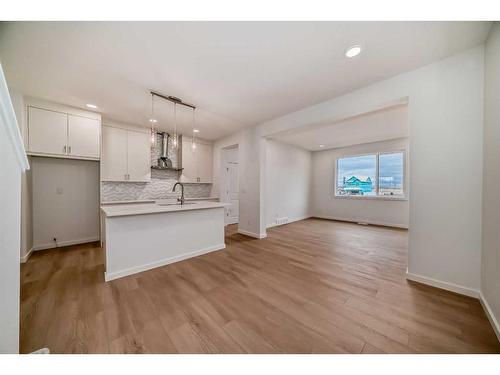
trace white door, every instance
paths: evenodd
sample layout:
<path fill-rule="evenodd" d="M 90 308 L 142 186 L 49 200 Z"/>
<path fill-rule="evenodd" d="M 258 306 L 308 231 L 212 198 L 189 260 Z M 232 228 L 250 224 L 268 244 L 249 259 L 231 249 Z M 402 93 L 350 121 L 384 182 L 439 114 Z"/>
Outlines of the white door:
<path fill-rule="evenodd" d="M 28 111 L 29 141 L 29 145 L 28 147 L 30 152 L 58 155 L 67 155 L 67 125 L 68 121 L 67 114 L 31 107 L 30 106 Z"/>
<path fill-rule="evenodd" d="M 102 126 L 102 142 L 103 144 L 101 158 L 101 181 L 126 181 L 127 173 L 127 130 L 106 126 Z"/>
<path fill-rule="evenodd" d="M 127 156 L 128 172 L 127 181 L 143 182 L 151 180 L 151 137 L 149 133 L 145 133 L 133 131 L 127 131 L 127 149 L 128 153 Z"/>
<path fill-rule="evenodd" d="M 68 155 L 82 157 L 99 158 L 100 151 L 100 144 L 99 140 L 100 136 L 100 124 L 98 120 L 72 115 L 68 115 Z"/>
<path fill-rule="evenodd" d="M 234 224 L 239 222 L 239 189 L 238 166 L 238 148 L 233 148 L 225 150 L 225 158 L 224 173 L 225 179 L 223 197 L 223 201 L 230 204 L 226 209 L 225 224 Z"/>

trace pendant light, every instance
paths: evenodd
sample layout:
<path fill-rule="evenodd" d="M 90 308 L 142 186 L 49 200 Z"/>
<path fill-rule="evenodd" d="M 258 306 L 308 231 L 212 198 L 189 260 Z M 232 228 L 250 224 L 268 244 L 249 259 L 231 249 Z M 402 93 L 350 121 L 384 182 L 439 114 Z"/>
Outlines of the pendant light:
<path fill-rule="evenodd" d="M 197 145 L 196 146 L 195 131 L 195 108 L 193 108 L 192 111 L 192 143 L 191 145 L 192 151 L 193 153 L 196 149 Z"/>
<path fill-rule="evenodd" d="M 154 128 L 154 124 L 158 121 L 155 119 L 154 112 L 154 97 L 155 96 L 151 95 L 151 117 L 149 120 L 149 121 L 151 124 L 151 147 L 152 149 L 156 147 L 156 133 Z"/>
<path fill-rule="evenodd" d="M 172 145 L 174 149 L 177 149 L 178 145 L 178 141 L 177 126 L 177 105 L 174 101 L 174 131 L 172 139 Z"/>

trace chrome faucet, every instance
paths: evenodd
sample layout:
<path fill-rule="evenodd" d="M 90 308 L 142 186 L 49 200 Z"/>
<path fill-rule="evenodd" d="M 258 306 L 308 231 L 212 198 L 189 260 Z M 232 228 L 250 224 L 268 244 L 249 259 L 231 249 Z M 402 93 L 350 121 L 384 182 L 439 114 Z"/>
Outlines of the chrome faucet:
<path fill-rule="evenodd" d="M 172 192 L 175 192 L 176 186 L 179 185 L 181 186 L 181 198 L 177 198 L 181 205 L 183 205 L 185 201 L 184 192 L 184 185 L 180 182 L 176 182 L 173 187 Z"/>

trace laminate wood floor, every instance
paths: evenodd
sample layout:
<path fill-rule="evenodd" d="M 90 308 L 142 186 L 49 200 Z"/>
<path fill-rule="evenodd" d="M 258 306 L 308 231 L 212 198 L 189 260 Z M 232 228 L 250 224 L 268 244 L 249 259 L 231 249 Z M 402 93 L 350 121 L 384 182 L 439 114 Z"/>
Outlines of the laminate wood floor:
<path fill-rule="evenodd" d="M 308 219 L 268 230 L 268 239 L 258 240 L 238 234 L 234 225 L 227 228 L 226 249 L 106 283 L 103 278 L 103 251 L 96 243 L 37 252 L 21 267 L 21 351 L 25 353 L 47 346 L 54 353 L 483 353 L 500 352 L 500 345 L 478 301 L 473 299 L 404 280 L 407 258 L 407 231 L 316 219 Z"/>

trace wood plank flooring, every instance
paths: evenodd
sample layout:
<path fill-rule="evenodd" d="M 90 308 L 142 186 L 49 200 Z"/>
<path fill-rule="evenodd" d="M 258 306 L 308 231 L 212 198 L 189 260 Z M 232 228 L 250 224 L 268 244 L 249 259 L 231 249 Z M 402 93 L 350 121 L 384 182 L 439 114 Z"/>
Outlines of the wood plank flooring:
<path fill-rule="evenodd" d="M 21 351 L 25 353 L 48 346 L 52 353 L 500 353 L 500 345 L 478 301 L 474 299 L 407 281 L 404 277 L 407 259 L 407 231 L 316 219 L 309 219 L 268 230 L 268 239 L 258 240 L 238 234 L 234 225 L 226 229 L 227 249 L 105 283 L 103 277 L 103 253 L 97 243 L 36 252 L 21 269 Z"/>

